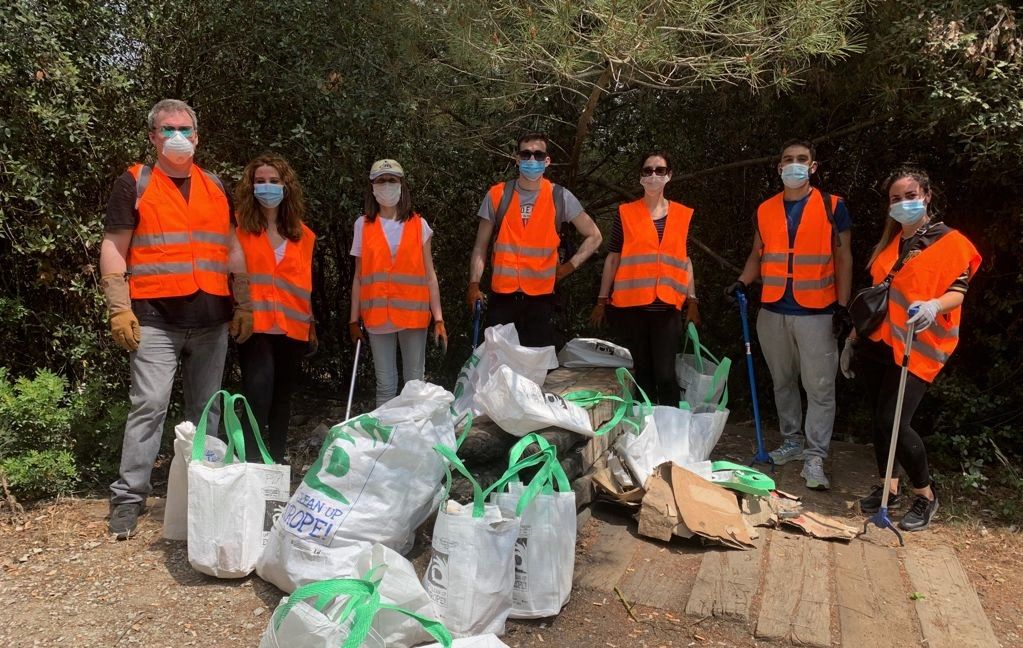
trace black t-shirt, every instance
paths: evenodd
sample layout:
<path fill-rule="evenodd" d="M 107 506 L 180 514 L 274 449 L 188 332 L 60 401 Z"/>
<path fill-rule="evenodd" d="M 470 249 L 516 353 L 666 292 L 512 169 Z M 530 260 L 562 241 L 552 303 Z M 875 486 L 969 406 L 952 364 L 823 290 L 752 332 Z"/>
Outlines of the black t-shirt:
<path fill-rule="evenodd" d="M 222 324 L 231 320 L 233 307 L 230 296 L 215 296 L 200 290 L 188 296 L 152 299 L 132 299 L 132 308 L 141 325 L 159 328 L 200 328 Z M 103 229 L 108 232 L 134 230 L 139 222 L 139 214 L 135 208 L 136 194 L 136 181 L 130 172 L 126 171 L 115 180 L 108 203 Z M 171 178 L 187 202 L 189 198 L 190 177 L 180 178 Z M 225 191 L 231 216 L 233 221 L 233 202 L 230 193 Z"/>

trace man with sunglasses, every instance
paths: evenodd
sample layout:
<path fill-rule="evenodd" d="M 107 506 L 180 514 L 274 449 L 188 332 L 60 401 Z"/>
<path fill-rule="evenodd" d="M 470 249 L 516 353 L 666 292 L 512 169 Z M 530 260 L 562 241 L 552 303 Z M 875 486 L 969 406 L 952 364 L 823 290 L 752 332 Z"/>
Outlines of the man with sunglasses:
<path fill-rule="evenodd" d="M 792 140 L 784 144 L 776 167 L 785 189 L 760 205 L 756 214 L 753 247 L 740 276 L 725 292 L 728 296 L 747 291 L 754 281 L 762 279 L 762 308 L 757 319 L 757 333 L 771 375 L 783 444 L 769 455 L 777 465 L 803 458 L 804 464 L 801 474 L 808 488 L 826 489 L 830 486 L 823 467 L 831 439 L 836 408 L 835 384 L 839 361 L 836 337 L 847 335 L 851 325 L 847 309 L 852 284 L 851 217 L 843 200 L 810 185 L 810 177 L 817 169 L 814 144 L 804 140 Z M 808 396 L 804 433 L 800 381 Z"/>
<path fill-rule="evenodd" d="M 555 345 L 554 300 L 555 285 L 577 269 L 599 248 L 602 238 L 597 226 L 585 212 L 577 198 L 564 188 L 543 178 L 544 172 L 551 162 L 546 135 L 533 132 L 518 137 L 517 148 L 519 174 L 516 179 L 495 184 L 491 187 L 480 208 L 477 234 L 470 261 L 467 301 L 471 311 L 479 301 L 487 304 L 487 326 L 514 322 L 521 344 L 536 347 Z M 563 263 L 559 263 L 558 254 L 561 225 L 571 223 L 583 238 L 576 253 Z M 485 260 L 492 237 L 494 242 L 491 294 L 488 301 L 479 289 L 485 266 Z"/>
<path fill-rule="evenodd" d="M 192 163 L 198 139 L 196 114 L 185 102 L 169 99 L 158 102 L 148 114 L 149 139 L 157 154 L 154 166 L 135 164 L 115 181 L 107 208 L 100 259 L 101 283 L 107 302 L 113 341 L 130 353 L 130 409 L 124 432 L 119 479 L 111 485 L 110 532 L 125 540 L 133 534 L 151 488 L 150 475 L 160 449 L 162 433 L 177 366 L 181 363 L 186 419 L 198 424 L 206 403 L 221 386 L 229 327 L 240 343 L 251 334 L 252 317 L 244 259 L 233 233 L 231 200 L 218 177 Z M 233 286 L 238 305 L 233 307 L 229 284 L 228 267 L 238 271 Z M 220 412 L 212 412 L 208 420 L 210 431 L 216 431 Z"/>

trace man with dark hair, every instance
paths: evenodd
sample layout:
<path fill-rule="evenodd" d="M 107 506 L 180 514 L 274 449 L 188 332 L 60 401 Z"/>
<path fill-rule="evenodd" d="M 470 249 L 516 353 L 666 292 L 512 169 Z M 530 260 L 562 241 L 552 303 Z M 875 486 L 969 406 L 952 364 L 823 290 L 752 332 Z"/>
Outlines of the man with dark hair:
<path fill-rule="evenodd" d="M 777 465 L 801 458 L 805 460 L 801 474 L 808 488 L 829 489 L 829 482 L 823 468 L 833 430 L 835 411 L 835 383 L 839 360 L 836 337 L 847 335 L 850 320 L 846 307 L 850 298 L 852 276 L 851 219 L 843 199 L 812 187 L 808 181 L 817 168 L 813 143 L 794 139 L 783 146 L 777 168 L 785 189 L 759 206 L 756 216 L 753 248 L 738 279 L 724 291 L 731 297 L 738 291 L 745 293 L 754 281 L 763 278 L 762 305 L 757 321 L 758 337 L 771 374 L 783 443 L 770 455 Z M 808 396 L 804 435 L 800 381 Z"/>
<path fill-rule="evenodd" d="M 119 479 L 111 485 L 109 531 L 122 540 L 132 536 L 151 489 L 150 476 L 161 445 L 164 423 L 176 372 L 181 364 L 186 419 L 198 424 L 204 407 L 221 385 L 229 332 L 241 343 L 251 334 L 253 318 L 243 255 L 232 230 L 230 198 L 219 178 L 192 163 L 198 140 L 196 113 L 183 100 L 165 99 L 154 105 L 148 116 L 149 139 L 156 153 L 155 165 L 135 164 L 115 181 L 108 204 L 100 256 L 101 284 L 107 303 L 113 341 L 130 353 L 130 408 L 124 432 Z M 214 435 L 220 418 L 218 409 L 209 415 L 209 432 Z M 229 268 L 237 273 L 229 283 Z"/>
<path fill-rule="evenodd" d="M 577 199 L 566 189 L 543 178 L 544 172 L 551 162 L 546 135 L 534 132 L 523 135 L 517 139 L 518 178 L 492 185 L 478 212 L 478 230 L 470 261 L 467 300 L 470 310 L 486 299 L 479 288 L 491 239 L 494 238 L 493 268 L 486 326 L 514 323 L 523 346 L 549 346 L 555 344 L 554 321 L 554 285 L 575 270 L 599 248 L 602 238 L 598 228 Z M 558 262 L 559 233 L 563 223 L 571 223 L 583 237 L 577 252 L 563 263 Z"/>

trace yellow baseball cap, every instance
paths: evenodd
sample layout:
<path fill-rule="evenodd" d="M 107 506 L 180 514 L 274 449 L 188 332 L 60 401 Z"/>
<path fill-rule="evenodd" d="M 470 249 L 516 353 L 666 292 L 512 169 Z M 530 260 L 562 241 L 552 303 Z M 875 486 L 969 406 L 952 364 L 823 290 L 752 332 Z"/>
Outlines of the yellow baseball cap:
<path fill-rule="evenodd" d="M 373 180 L 382 175 L 388 174 L 403 178 L 404 174 L 402 167 L 396 160 L 390 159 L 383 159 L 375 161 L 371 168 L 369 178 Z"/>

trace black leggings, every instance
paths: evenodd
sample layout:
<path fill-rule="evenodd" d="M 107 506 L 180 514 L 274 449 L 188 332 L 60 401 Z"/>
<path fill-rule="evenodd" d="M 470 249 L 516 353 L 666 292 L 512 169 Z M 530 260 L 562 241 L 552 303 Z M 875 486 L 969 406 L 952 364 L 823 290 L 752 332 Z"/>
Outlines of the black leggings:
<path fill-rule="evenodd" d="M 646 392 L 652 403 L 677 407 L 680 400 L 680 391 L 675 373 L 675 361 L 678 351 L 682 328 L 680 311 L 674 309 L 658 310 L 647 310 L 641 307 L 609 309 L 609 317 L 615 325 L 622 343 L 632 354 L 634 366 L 633 374 L 640 387 Z"/>
<path fill-rule="evenodd" d="M 866 340 L 858 343 L 855 356 L 857 377 L 876 390 L 873 414 L 873 440 L 879 475 L 885 477 L 891 435 L 898 395 L 901 369 L 894 359 L 891 347 L 885 343 Z M 914 488 L 921 489 L 930 485 L 930 476 L 926 451 L 923 440 L 911 425 L 912 419 L 926 391 L 929 383 L 908 372 L 896 450 L 893 477 L 897 477 L 901 465 Z"/>
<path fill-rule="evenodd" d="M 285 455 L 290 417 L 291 398 L 299 375 L 300 362 L 307 349 L 307 343 L 278 334 L 266 334 L 256 333 L 237 348 L 242 378 L 242 391 L 249 403 L 255 416 L 270 454 L 276 463 L 282 463 Z M 240 412 L 245 439 L 247 460 L 258 462 L 262 461 L 247 418 Z"/>

